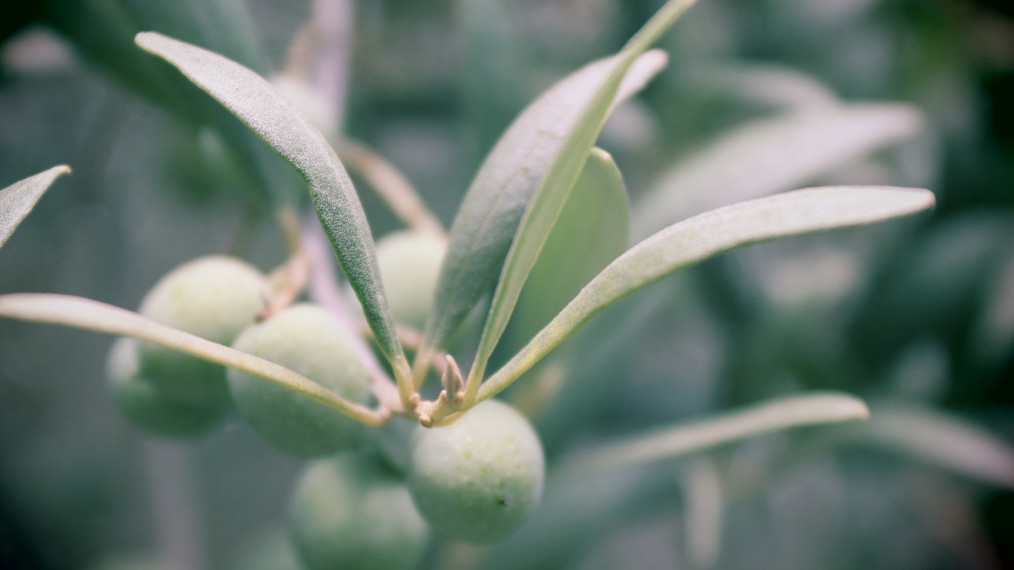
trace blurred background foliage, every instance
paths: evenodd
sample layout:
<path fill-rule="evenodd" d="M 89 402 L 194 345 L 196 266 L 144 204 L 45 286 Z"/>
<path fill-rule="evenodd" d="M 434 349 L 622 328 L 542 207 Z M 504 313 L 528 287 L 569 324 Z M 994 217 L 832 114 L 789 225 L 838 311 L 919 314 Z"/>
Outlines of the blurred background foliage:
<path fill-rule="evenodd" d="M 874 419 L 862 426 L 834 426 L 760 438 L 687 460 L 546 491 L 546 504 L 527 529 L 488 553 L 436 544 L 426 562 L 433 567 L 598 568 L 1014 568 L 1014 474 L 1009 447 L 1014 435 L 1014 9 L 1008 0 L 701 0 L 663 41 L 670 65 L 640 96 L 619 109 L 600 139 L 624 172 L 637 234 L 638 205 L 675 178 L 710 208 L 745 197 L 708 180 L 764 181 L 767 171 L 750 162 L 724 162 L 694 187 L 683 168 L 728 135 L 789 113 L 825 108 L 840 100 L 907 103 L 922 111 L 898 135 L 866 152 L 771 182 L 765 193 L 820 183 L 921 185 L 937 193 L 933 215 L 869 228 L 755 246 L 705 263 L 617 305 L 563 347 L 508 394 L 534 418 L 551 458 L 604 437 L 691 419 L 783 394 L 835 388 L 870 401 Z M 269 77 L 293 65 L 292 38 L 324 1 L 13 0 L 0 6 L 0 187 L 61 162 L 75 169 L 44 198 L 0 255 L 0 293 L 27 291 L 74 293 L 133 309 L 154 280 L 179 263 L 206 253 L 230 251 L 268 270 L 286 257 L 267 204 L 306 199 L 298 179 L 233 120 L 169 69 L 133 46 L 133 33 L 151 28 L 228 55 Z M 104 391 L 103 366 L 112 339 L 68 330 L 0 321 L 0 568 L 137 568 L 157 557 L 206 568 L 294 567 L 280 533 L 298 463 L 266 449 L 237 421 L 195 445 L 150 440 L 129 428 Z M 475 169 L 496 138 L 526 102 L 567 71 L 616 50 L 659 6 L 659 0 L 374 0 L 355 4 L 347 85 L 339 81 L 331 102 L 346 135 L 369 144 L 405 172 L 448 226 Z M 356 181 L 377 237 L 400 227 L 379 198 Z M 845 138 L 840 129 L 825 129 L 812 145 Z M 807 144 L 777 160 L 803 161 Z"/>

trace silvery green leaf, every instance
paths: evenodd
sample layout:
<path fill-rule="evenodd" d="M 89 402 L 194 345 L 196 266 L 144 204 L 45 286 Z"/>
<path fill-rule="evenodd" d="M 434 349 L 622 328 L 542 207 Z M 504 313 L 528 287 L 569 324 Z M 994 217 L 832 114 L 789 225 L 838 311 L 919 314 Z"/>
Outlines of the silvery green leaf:
<path fill-rule="evenodd" d="M 630 467 L 670 459 L 737 440 L 795 427 L 867 419 L 870 411 L 861 400 L 847 394 L 823 393 L 782 398 L 716 417 L 662 428 L 609 442 L 575 453 L 560 466 L 560 476 Z"/>
<path fill-rule="evenodd" d="M 442 269 L 434 307 L 426 327 L 425 346 L 431 349 L 442 346 L 489 287 L 510 256 L 501 291 L 495 298 L 491 314 L 509 313 L 524 280 L 566 200 L 602 127 L 626 73 L 647 48 L 678 19 L 694 0 L 669 0 L 618 54 L 589 64 L 563 79 L 529 105 L 504 133 L 482 165 L 466 195 L 451 229 L 449 250 Z M 500 325 L 493 324 L 485 345 L 495 345 Z M 657 61 L 658 54 L 646 56 Z"/>
<path fill-rule="evenodd" d="M 814 77 L 792 68 L 767 64 L 748 64 L 712 61 L 700 66 L 694 66 L 679 72 L 678 79 L 691 84 L 691 88 L 711 94 L 738 99 L 784 110 L 826 108 L 841 103 L 830 88 Z"/>
<path fill-rule="evenodd" d="M 1014 489 L 1014 447 L 978 426 L 952 415 L 910 405 L 875 407 L 870 422 L 836 434 L 849 441 L 880 446 L 908 454 L 931 464 L 951 470 L 993 485 Z"/>
<path fill-rule="evenodd" d="M 17 182 L 0 191 L 0 248 L 5 244 L 21 221 L 28 215 L 42 195 L 60 175 L 70 173 L 70 168 L 64 165 L 60 165 Z"/>
<path fill-rule="evenodd" d="M 342 268 L 363 306 L 364 312 L 382 350 L 389 359 L 401 359 L 403 352 L 395 332 L 394 322 L 385 298 L 377 264 L 373 239 L 363 210 L 350 179 L 324 136 L 298 111 L 272 88 L 268 82 L 248 69 L 219 55 L 156 33 L 146 32 L 137 35 L 136 42 L 144 49 L 168 61 L 245 123 L 273 149 L 296 168 L 307 181 L 315 209 L 337 255 Z"/>
<path fill-rule="evenodd" d="M 150 342 L 212 362 L 237 369 L 269 380 L 370 425 L 378 425 L 383 422 L 366 407 L 343 398 L 298 373 L 266 360 L 162 324 L 137 313 L 90 299 L 66 295 L 50 294 L 19 293 L 0 295 L 0 317 L 70 327 L 119 336 L 127 336 Z"/>
<path fill-rule="evenodd" d="M 846 186 L 803 189 L 740 203 L 708 212 L 670 226 L 633 246 L 596 276 L 566 307 L 499 371 L 483 384 L 478 397 L 485 399 L 501 391 L 606 306 L 680 269 L 734 248 L 777 238 L 872 223 L 910 214 L 929 208 L 935 203 L 933 193 L 923 189 L 888 187 L 850 187 Z"/>
<path fill-rule="evenodd" d="M 504 339 L 506 354 L 514 354 L 546 324 L 600 271 L 624 251 L 628 237 L 629 214 L 627 197 L 622 178 L 610 155 L 601 149 L 594 148 L 576 184 L 546 242 L 528 278 L 511 319 L 508 335 Z"/>
<path fill-rule="evenodd" d="M 855 104 L 800 111 L 752 122 L 731 132 L 663 174 L 653 186 L 632 208 L 632 229 L 635 238 L 642 238 L 672 223 L 713 208 L 786 190 L 805 183 L 820 174 L 879 148 L 911 136 L 921 128 L 923 123 L 920 113 L 912 106 L 897 104 Z"/>

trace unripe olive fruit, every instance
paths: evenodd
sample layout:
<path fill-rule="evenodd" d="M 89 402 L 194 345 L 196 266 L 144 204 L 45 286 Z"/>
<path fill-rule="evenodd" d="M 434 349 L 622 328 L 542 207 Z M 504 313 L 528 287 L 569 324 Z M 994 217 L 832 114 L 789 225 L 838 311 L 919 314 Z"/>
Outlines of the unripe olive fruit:
<path fill-rule="evenodd" d="M 164 276 L 143 299 L 139 312 L 158 322 L 222 344 L 230 344 L 245 327 L 254 322 L 256 315 L 263 307 L 270 290 L 265 276 L 257 269 L 241 260 L 224 256 L 206 256 L 183 264 Z M 163 392 L 178 399 L 198 402 L 227 401 L 224 367 L 152 343 L 140 343 L 141 369 L 144 377 Z"/>
<path fill-rule="evenodd" d="M 425 549 L 429 534 L 428 527 L 417 511 L 403 482 L 373 455 L 352 453 L 312 464 L 301 477 L 294 497 L 290 519 L 293 544 L 307 570 L 330 570 L 344 568 L 363 570 L 409 570 L 417 565 Z"/>
<path fill-rule="evenodd" d="M 351 335 L 334 316 L 318 306 L 301 304 L 282 311 L 262 323 L 252 325 L 242 332 L 233 344 L 234 348 L 274 362 L 297 372 L 339 395 L 354 402 L 365 403 L 370 396 L 370 379 L 367 369 L 353 347 Z M 227 373 L 228 383 L 237 409 L 261 438 L 281 451 L 300 457 L 318 457 L 333 454 L 349 446 L 358 434 L 361 424 L 334 409 L 266 379 L 230 368 Z"/>
<path fill-rule="evenodd" d="M 226 410 L 223 401 L 201 401 L 178 400 L 161 392 L 140 374 L 138 344 L 135 339 L 121 338 L 116 341 L 111 349 L 107 365 L 107 376 L 114 401 L 126 417 L 138 428 L 159 435 L 170 437 L 190 437 L 202 434 L 218 423 Z"/>
<path fill-rule="evenodd" d="M 413 436 L 411 464 L 408 481 L 412 497 L 423 516 L 436 530 L 450 538 L 481 543 L 497 541 L 511 534 L 523 524 L 537 504 L 541 496 L 545 472 L 543 450 L 538 437 L 526 418 L 508 405 L 494 400 L 489 400 L 476 406 L 450 425 L 428 429 L 420 427 Z"/>
<path fill-rule="evenodd" d="M 396 322 L 405 324 L 418 330 L 423 329 L 435 299 L 437 283 L 442 262 L 447 250 L 447 241 L 440 237 L 417 231 L 402 231 L 386 235 L 377 242 L 376 250 L 379 268 L 387 299 Z"/>

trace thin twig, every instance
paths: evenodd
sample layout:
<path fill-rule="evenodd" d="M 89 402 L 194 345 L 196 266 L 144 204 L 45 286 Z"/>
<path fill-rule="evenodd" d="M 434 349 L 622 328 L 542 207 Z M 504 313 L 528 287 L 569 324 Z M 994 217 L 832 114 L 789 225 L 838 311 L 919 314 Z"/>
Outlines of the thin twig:
<path fill-rule="evenodd" d="M 446 237 L 446 231 L 441 222 L 426 205 L 418 192 L 409 181 L 395 166 L 380 155 L 362 143 L 344 139 L 339 148 L 339 155 L 348 169 L 363 178 L 383 200 L 401 221 L 413 229 L 441 237 Z"/>
<path fill-rule="evenodd" d="M 269 279 L 272 283 L 279 282 L 275 293 L 256 317 L 258 321 L 263 321 L 292 305 L 307 288 L 311 271 L 309 259 L 304 252 L 300 251 L 295 254 L 281 266 L 273 271 Z"/>

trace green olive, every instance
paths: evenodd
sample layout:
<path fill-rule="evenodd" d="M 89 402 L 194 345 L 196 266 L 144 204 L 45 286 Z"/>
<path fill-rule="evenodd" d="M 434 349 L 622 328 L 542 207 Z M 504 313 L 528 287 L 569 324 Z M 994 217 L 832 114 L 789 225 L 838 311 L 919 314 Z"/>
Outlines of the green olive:
<path fill-rule="evenodd" d="M 342 456 L 313 464 L 302 475 L 295 493 L 290 520 L 293 543 L 307 570 L 330 570 L 340 568 L 363 570 L 407 570 L 416 567 L 424 551 L 429 537 L 428 527 L 417 511 L 402 480 L 372 455 L 357 453 Z"/>
<path fill-rule="evenodd" d="M 396 322 L 402 323 L 419 330 L 423 329 L 434 302 L 439 271 L 447 248 L 446 240 L 423 232 L 413 231 L 402 231 L 386 235 L 377 242 L 377 259 L 387 299 Z"/>
<path fill-rule="evenodd" d="M 313 305 L 301 304 L 286 309 L 264 322 L 250 326 L 233 343 L 234 348 L 266 359 L 296 371 L 348 400 L 365 404 L 370 395 L 370 381 L 368 371 L 353 346 L 350 334 L 335 317 L 322 308 Z M 361 424 L 334 409 L 266 379 L 230 368 L 227 374 L 229 387 L 238 410 L 260 437 L 281 451 L 300 457 L 319 457 L 333 454 L 349 446 L 358 435 Z"/>
<path fill-rule="evenodd" d="M 266 277 L 257 269 L 241 260 L 224 256 L 209 256 L 196 259 L 176 268 L 160 280 L 142 301 L 139 312 L 158 322 L 222 344 L 230 344 L 243 329 L 253 322 L 269 293 Z M 228 394 L 223 367 L 158 345 L 140 343 L 141 369 L 144 377 L 162 392 L 177 399 L 201 403 L 227 401 Z"/>
<path fill-rule="evenodd" d="M 483 543 L 496 541 L 510 535 L 524 523 L 540 499 L 545 473 L 543 450 L 538 437 L 526 418 L 508 405 L 490 399 L 478 405 L 449 426 L 428 429 L 420 427 L 413 436 L 409 486 L 414 501 L 426 520 L 439 532 L 450 538 Z"/>
<path fill-rule="evenodd" d="M 111 349 L 107 366 L 107 372 L 110 388 L 116 404 L 126 417 L 138 428 L 161 436 L 186 438 L 200 435 L 218 423 L 227 409 L 226 400 L 198 402 L 176 399 L 163 393 L 139 374 L 138 342 L 134 339 L 122 338 L 116 341 Z"/>

